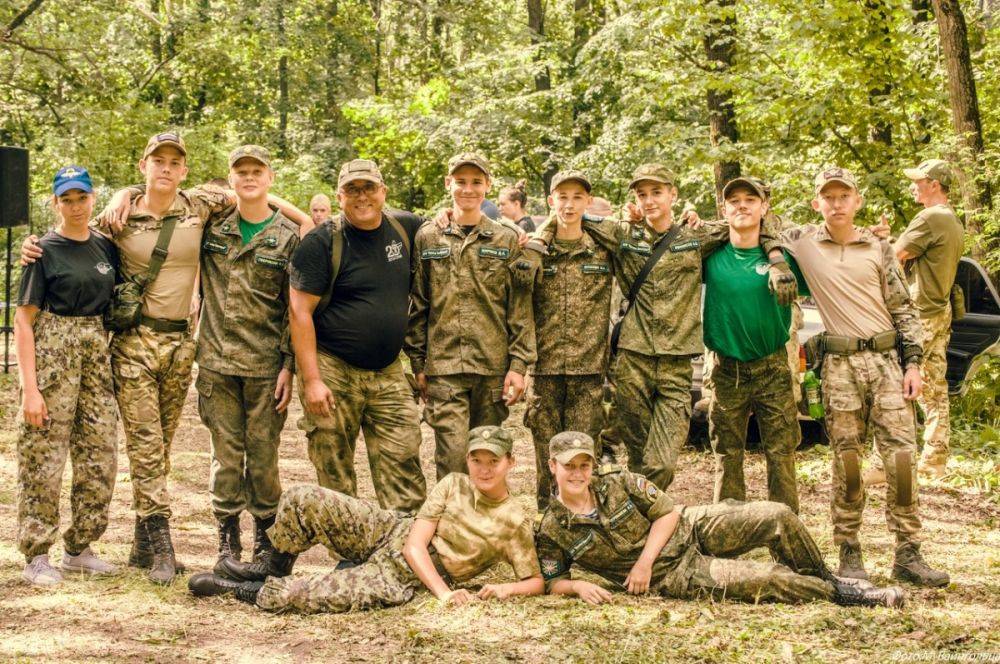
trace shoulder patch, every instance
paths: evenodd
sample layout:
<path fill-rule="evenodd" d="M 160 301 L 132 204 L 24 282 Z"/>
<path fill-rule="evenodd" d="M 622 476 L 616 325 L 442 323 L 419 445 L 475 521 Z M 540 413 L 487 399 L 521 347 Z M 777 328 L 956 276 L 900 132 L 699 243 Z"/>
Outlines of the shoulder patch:
<path fill-rule="evenodd" d="M 591 263 L 582 265 L 582 272 L 585 274 L 610 274 L 610 268 L 608 264 L 602 263 Z"/>
<path fill-rule="evenodd" d="M 478 255 L 482 257 L 501 259 L 507 259 L 510 254 L 510 249 L 503 247 L 481 246 L 478 250 Z"/>
<path fill-rule="evenodd" d="M 423 260 L 436 260 L 448 257 L 451 253 L 451 246 L 439 246 L 421 250 L 420 258 Z"/>
<path fill-rule="evenodd" d="M 645 488 L 645 492 L 648 498 L 655 501 L 658 491 L 654 484 L 649 483 Z"/>
<path fill-rule="evenodd" d="M 546 579 L 550 579 L 558 576 L 565 571 L 562 564 L 557 560 L 544 558 L 540 560 L 540 565 L 543 576 Z"/>
<path fill-rule="evenodd" d="M 694 250 L 699 248 L 701 243 L 699 239 L 692 239 L 690 240 L 684 241 L 671 244 L 669 248 L 671 252 L 675 253 L 680 252 Z"/>
<path fill-rule="evenodd" d="M 264 255 L 256 255 L 254 259 L 255 263 L 274 269 L 285 269 L 288 263 L 288 259 L 287 258 Z"/>

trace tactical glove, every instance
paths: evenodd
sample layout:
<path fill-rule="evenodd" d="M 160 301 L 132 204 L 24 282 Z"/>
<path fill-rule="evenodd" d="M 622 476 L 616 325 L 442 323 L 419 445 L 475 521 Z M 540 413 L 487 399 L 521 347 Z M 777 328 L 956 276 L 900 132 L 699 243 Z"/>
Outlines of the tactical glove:
<path fill-rule="evenodd" d="M 789 306 L 795 301 L 797 294 L 797 281 L 787 262 L 782 261 L 771 264 L 769 268 L 768 286 L 778 303 L 784 306 Z"/>

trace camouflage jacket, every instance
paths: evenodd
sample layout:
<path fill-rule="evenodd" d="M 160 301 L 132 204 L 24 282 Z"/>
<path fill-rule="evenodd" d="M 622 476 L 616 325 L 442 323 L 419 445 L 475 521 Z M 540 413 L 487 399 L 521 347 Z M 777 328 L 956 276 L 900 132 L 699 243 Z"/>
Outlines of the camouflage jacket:
<path fill-rule="evenodd" d="M 504 375 L 508 370 L 523 374 L 536 358 L 535 339 L 531 302 L 531 288 L 537 264 L 524 258 L 515 233 L 483 215 L 479 223 L 466 234 L 453 223 L 443 230 L 433 223 L 427 223 L 417 231 L 413 253 L 415 262 L 408 330 L 404 346 L 414 372 L 432 375 L 451 375 L 465 373 L 481 375 Z"/>
<path fill-rule="evenodd" d="M 621 586 L 641 554 L 653 522 L 675 509 L 673 500 L 644 477 L 614 465 L 604 465 L 593 476 L 591 488 L 597 507 L 597 518 L 571 513 L 559 500 L 552 500 L 536 528 L 535 543 L 547 592 L 555 581 L 570 578 L 570 567 L 577 565 Z M 693 528 L 682 516 L 675 531 L 654 562 L 650 587 L 659 583 L 672 570 L 685 561 L 694 543 Z"/>
<path fill-rule="evenodd" d="M 288 324 L 289 260 L 299 241 L 299 227 L 276 211 L 272 222 L 243 246 L 238 211 L 232 207 L 210 218 L 201 247 L 201 290 L 203 295 L 197 357 L 199 365 L 220 373 L 248 377 L 273 377 L 283 368 L 293 368 Z"/>
<path fill-rule="evenodd" d="M 613 257 L 608 250 L 597 245 L 586 232 L 578 244 L 569 248 L 553 241 L 542 261 L 541 279 L 536 281 L 532 298 L 538 359 L 532 372 L 536 375 L 579 375 L 602 374 L 606 367 L 608 352 L 609 323 L 614 271 Z"/>
<path fill-rule="evenodd" d="M 668 249 L 655 265 L 630 306 L 633 310 L 623 319 L 618 348 L 648 355 L 697 355 L 704 351 L 701 314 L 702 260 L 729 239 L 729 227 L 723 222 L 707 222 L 699 229 L 682 226 Z M 609 218 L 597 221 L 585 217 L 584 230 L 592 236 L 597 245 L 612 253 L 615 259 L 616 274 L 623 292 L 627 294 L 657 242 L 664 234 L 658 233 L 646 223 L 631 224 Z M 776 230 L 765 223 L 760 240 L 765 253 L 778 247 Z M 549 245 L 556 230 L 551 224 L 540 236 Z"/>

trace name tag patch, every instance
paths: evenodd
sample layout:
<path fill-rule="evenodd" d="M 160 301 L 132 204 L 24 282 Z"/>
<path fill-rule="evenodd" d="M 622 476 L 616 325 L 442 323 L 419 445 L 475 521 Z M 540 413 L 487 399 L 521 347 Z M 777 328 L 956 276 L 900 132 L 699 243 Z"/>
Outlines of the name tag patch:
<path fill-rule="evenodd" d="M 592 531 L 588 531 L 587 534 L 572 544 L 568 552 L 568 553 L 571 558 L 578 559 L 580 555 L 593 546 L 594 536 Z"/>
<path fill-rule="evenodd" d="M 597 264 L 584 264 L 581 271 L 585 274 L 609 274 L 610 270 L 609 266 L 606 264 L 595 263 Z"/>
<path fill-rule="evenodd" d="M 202 246 L 205 251 L 212 253 L 216 253 L 226 255 L 229 250 L 229 246 L 221 242 L 206 240 Z"/>
<path fill-rule="evenodd" d="M 275 257 L 264 255 L 256 255 L 254 261 L 256 263 L 272 269 L 285 269 L 288 263 L 288 260 L 284 258 Z"/>
<path fill-rule="evenodd" d="M 651 248 L 649 244 L 644 242 L 636 243 L 626 241 L 621 243 L 621 249 L 630 252 L 646 256 L 651 255 Z"/>
<path fill-rule="evenodd" d="M 628 517 L 636 508 L 634 504 L 629 500 L 624 503 L 621 508 L 609 517 L 609 527 L 615 527 Z"/>
<path fill-rule="evenodd" d="M 507 259 L 510 253 L 510 249 L 494 247 L 487 246 L 479 247 L 478 254 L 480 257 L 484 257 L 500 259 Z"/>
<path fill-rule="evenodd" d="M 557 266 L 552 266 L 544 267 L 542 270 L 543 275 L 548 276 L 552 276 L 556 275 L 557 271 Z"/>
<path fill-rule="evenodd" d="M 439 247 L 435 247 L 422 250 L 420 256 L 422 260 L 437 260 L 448 257 L 451 252 L 450 246 L 441 246 Z"/>
<path fill-rule="evenodd" d="M 700 248 L 700 240 L 693 239 L 687 241 L 671 244 L 669 248 L 671 252 L 675 253 L 680 252 L 694 250 Z"/>

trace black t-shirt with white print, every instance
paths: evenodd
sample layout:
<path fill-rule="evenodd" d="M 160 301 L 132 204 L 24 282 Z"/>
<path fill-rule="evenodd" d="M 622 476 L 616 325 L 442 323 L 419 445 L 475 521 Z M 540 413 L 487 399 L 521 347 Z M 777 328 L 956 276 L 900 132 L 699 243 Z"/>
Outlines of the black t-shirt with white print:
<path fill-rule="evenodd" d="M 57 315 L 76 317 L 101 315 L 110 303 L 115 283 L 118 264 L 117 250 L 110 240 L 93 231 L 87 240 L 80 241 L 67 238 L 54 231 L 48 231 L 39 242 L 44 254 L 37 261 L 23 268 L 19 288 L 18 305 L 33 305 Z"/>

